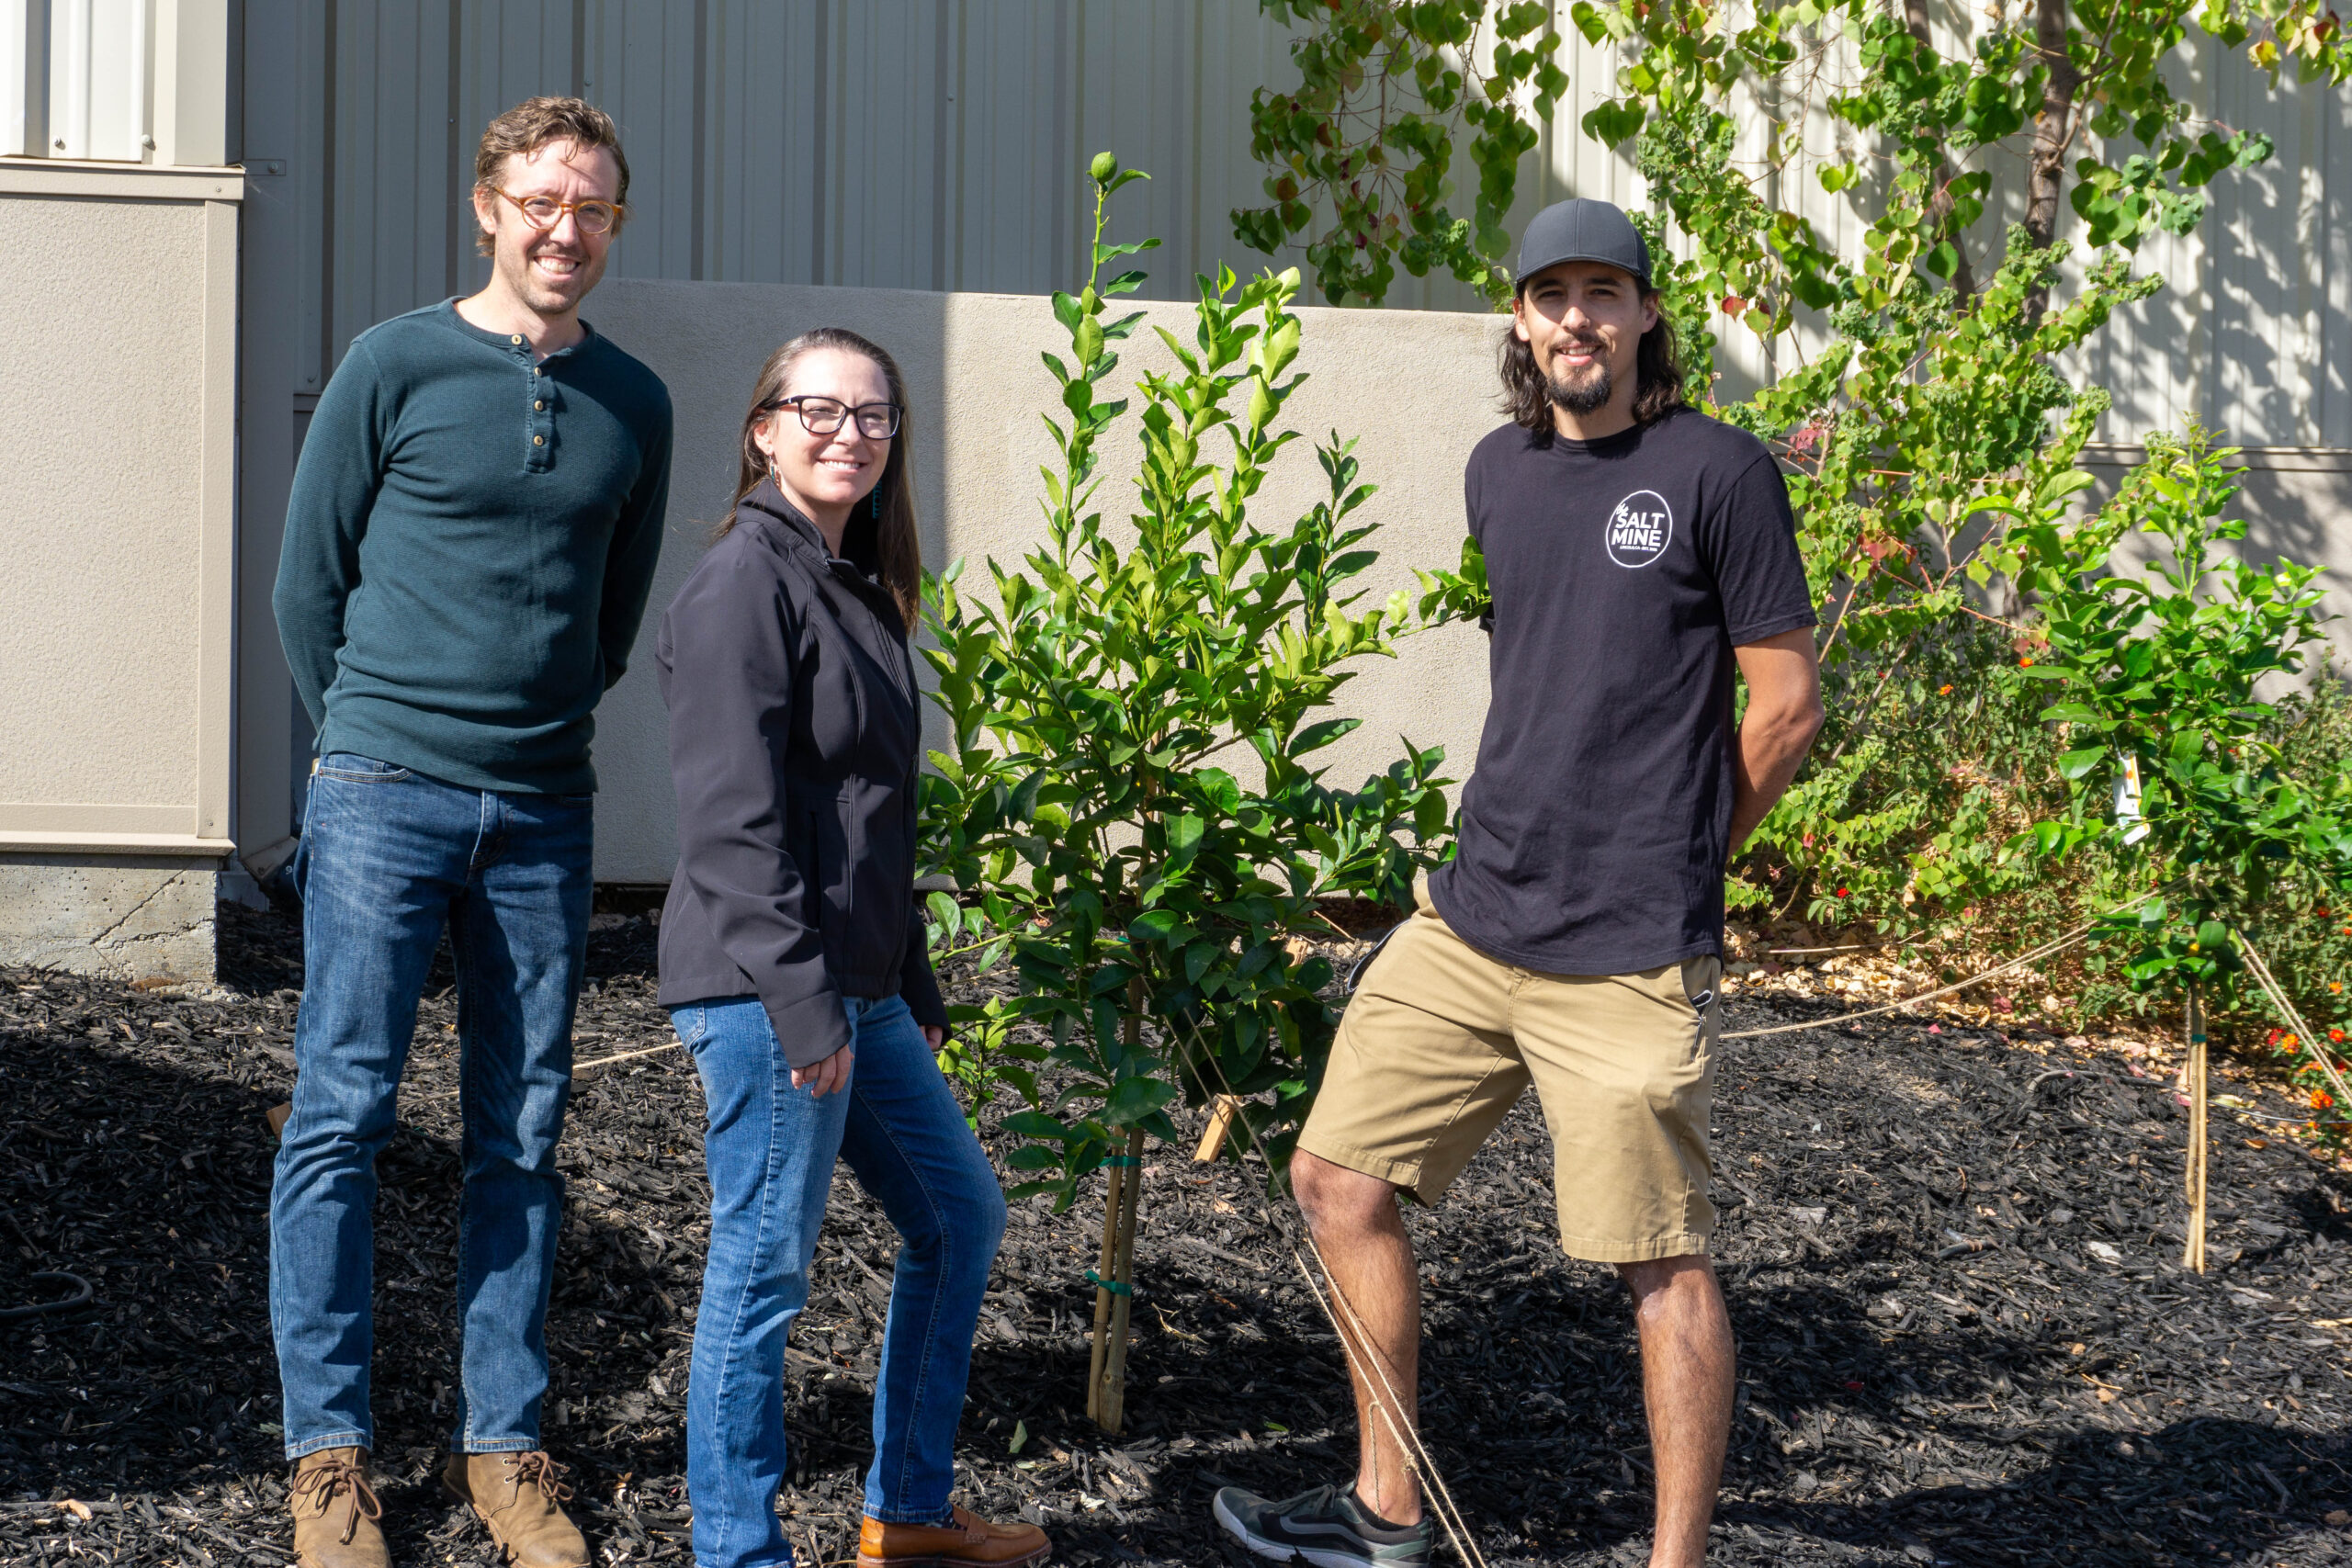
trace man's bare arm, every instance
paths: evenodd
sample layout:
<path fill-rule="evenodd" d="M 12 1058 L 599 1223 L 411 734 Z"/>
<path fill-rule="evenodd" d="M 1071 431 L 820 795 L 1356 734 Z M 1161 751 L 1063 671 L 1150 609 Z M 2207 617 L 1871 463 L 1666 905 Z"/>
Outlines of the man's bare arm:
<path fill-rule="evenodd" d="M 1735 797 L 1728 852 L 1735 856 L 1789 786 L 1824 720 L 1816 651 L 1811 628 L 1799 628 L 1735 649 L 1735 655 L 1748 689 L 1748 702 L 1735 741 Z"/>

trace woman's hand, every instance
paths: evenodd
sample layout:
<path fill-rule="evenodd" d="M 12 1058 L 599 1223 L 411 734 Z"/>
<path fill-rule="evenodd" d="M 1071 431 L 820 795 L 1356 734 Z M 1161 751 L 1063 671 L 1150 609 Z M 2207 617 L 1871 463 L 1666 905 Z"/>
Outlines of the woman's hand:
<path fill-rule="evenodd" d="M 808 1088 L 814 1097 L 820 1099 L 846 1088 L 850 1080 L 854 1055 L 854 1046 L 844 1045 L 831 1055 L 808 1067 L 793 1069 L 790 1078 L 793 1089 Z"/>
<path fill-rule="evenodd" d="M 946 1032 L 944 1027 L 933 1025 L 921 1026 L 922 1033 L 931 1050 L 935 1054 L 944 1047 Z"/>

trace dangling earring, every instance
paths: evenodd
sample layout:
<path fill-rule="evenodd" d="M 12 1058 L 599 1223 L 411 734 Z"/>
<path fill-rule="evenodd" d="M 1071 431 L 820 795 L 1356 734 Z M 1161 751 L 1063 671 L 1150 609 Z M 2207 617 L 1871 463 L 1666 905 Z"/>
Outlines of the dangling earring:
<path fill-rule="evenodd" d="M 874 520 L 878 523 L 880 508 L 880 487 L 878 482 L 871 495 L 871 515 Z"/>

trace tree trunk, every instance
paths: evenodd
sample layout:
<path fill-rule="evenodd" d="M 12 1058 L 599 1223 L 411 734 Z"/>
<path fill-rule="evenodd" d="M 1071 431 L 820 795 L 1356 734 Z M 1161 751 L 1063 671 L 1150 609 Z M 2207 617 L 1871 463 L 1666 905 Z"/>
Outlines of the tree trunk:
<path fill-rule="evenodd" d="M 1948 188 L 1957 174 L 1948 156 L 1939 158 L 1935 176 L 1936 187 L 1930 197 L 1928 212 L 1940 227 L 1950 220 L 1955 205 Z M 1973 298 L 1977 288 L 1964 235 L 1956 232 L 1950 235 L 1959 259 L 1950 280 L 1951 288 L 1964 300 Z M 1908 30 L 1920 44 L 1932 50 L 1928 0 L 1905 0 L 1905 18 Z"/>
<path fill-rule="evenodd" d="M 2069 0 L 2036 0 L 2036 46 L 2047 70 L 2042 105 L 2037 114 L 2028 167 L 2028 197 L 2024 226 L 2037 249 L 2047 249 L 2055 240 L 2066 157 L 2075 135 L 2075 102 L 2082 81 L 2067 46 Z M 2037 287 L 2028 298 L 2029 319 L 2038 324 L 2049 303 L 2047 287 Z"/>
<path fill-rule="evenodd" d="M 1123 1153 L 1107 1156 L 1110 1180 L 1106 1193 L 1104 1224 L 1098 1267 L 1093 1272 L 1097 1289 L 1086 1412 L 1106 1432 L 1116 1436 L 1123 1427 L 1128 1340 L 1133 1295 L 1133 1259 L 1138 1224 L 1144 1133 L 1140 1127 L 1130 1128 Z M 1124 1023 L 1125 1039 L 1130 1049 L 1140 1043 L 1143 993 L 1140 980 L 1130 980 L 1128 995 L 1130 1011 Z"/>

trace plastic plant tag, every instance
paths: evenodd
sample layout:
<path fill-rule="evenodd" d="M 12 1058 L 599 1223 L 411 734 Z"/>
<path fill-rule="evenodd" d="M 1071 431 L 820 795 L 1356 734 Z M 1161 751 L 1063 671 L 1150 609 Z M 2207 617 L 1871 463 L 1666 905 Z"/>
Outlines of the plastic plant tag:
<path fill-rule="evenodd" d="M 2144 818 L 2143 792 L 2136 757 L 2129 753 L 2119 753 L 2120 767 L 2115 780 L 2113 815 L 2118 825 L 2123 828 L 2122 842 L 2128 845 L 2137 843 L 2147 836 L 2150 829 Z"/>

